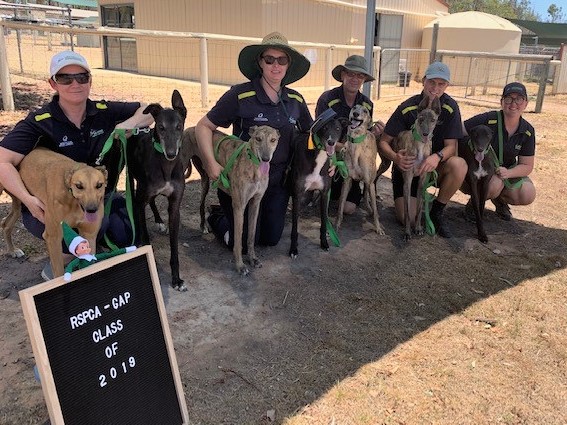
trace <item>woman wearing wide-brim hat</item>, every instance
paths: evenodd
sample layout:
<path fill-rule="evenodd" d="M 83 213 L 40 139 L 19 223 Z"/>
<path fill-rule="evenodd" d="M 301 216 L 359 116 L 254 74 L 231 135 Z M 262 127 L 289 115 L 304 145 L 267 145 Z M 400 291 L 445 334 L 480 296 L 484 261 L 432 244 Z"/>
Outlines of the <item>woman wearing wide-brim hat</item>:
<path fill-rule="evenodd" d="M 262 199 L 256 235 L 257 242 L 262 245 L 276 245 L 284 229 L 289 194 L 284 185 L 285 171 L 291 159 L 293 138 L 296 130 L 308 131 L 313 121 L 302 94 L 285 86 L 301 79 L 309 71 L 310 63 L 306 57 L 289 45 L 288 41 L 281 33 L 273 32 L 264 37 L 261 43 L 245 46 L 239 54 L 238 63 L 240 72 L 251 81 L 233 86 L 221 97 L 213 108 L 197 123 L 196 134 L 204 166 L 210 179 L 217 180 L 223 168 L 214 158 L 212 138 L 214 130 L 218 127 L 228 128 L 232 124 L 233 134 L 244 140 L 249 140 L 249 128 L 256 125 L 268 125 L 279 130 L 281 139 L 270 163 L 268 188 Z M 232 199 L 224 191 L 218 190 L 220 208 L 216 207 L 209 217 L 208 222 L 214 233 L 231 248 L 233 239 Z"/>
<path fill-rule="evenodd" d="M 333 68 L 332 73 L 333 78 L 343 84 L 325 92 L 319 97 L 316 108 L 315 114 L 316 118 L 323 112 L 329 108 L 331 108 L 336 112 L 338 116 L 348 120 L 351 108 L 356 105 L 361 105 L 367 107 L 372 117 L 373 111 L 373 103 L 367 96 L 360 92 L 363 83 L 373 81 L 374 77 L 370 74 L 368 65 L 366 60 L 363 56 L 357 55 L 351 55 L 345 61 L 344 65 L 340 64 Z M 351 214 L 355 212 L 362 199 L 363 193 L 359 184 L 356 182 L 352 185 L 348 194 L 344 209 L 345 214 Z M 332 180 L 331 195 L 332 199 L 338 199 L 341 193 L 343 181 L 342 177 L 338 176 Z M 374 134 L 378 139 L 383 129 L 384 125 L 380 120 L 371 128 Z"/>

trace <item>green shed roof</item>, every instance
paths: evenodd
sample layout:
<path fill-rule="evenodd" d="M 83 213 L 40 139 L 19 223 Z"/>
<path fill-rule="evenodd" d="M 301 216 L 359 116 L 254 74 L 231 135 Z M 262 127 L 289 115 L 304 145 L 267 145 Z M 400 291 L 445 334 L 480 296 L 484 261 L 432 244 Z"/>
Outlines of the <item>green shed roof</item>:
<path fill-rule="evenodd" d="M 53 0 L 56 2 L 64 5 L 79 6 L 98 8 L 98 4 L 97 0 Z"/>
<path fill-rule="evenodd" d="M 542 44 L 555 45 L 559 46 L 562 43 L 567 43 L 567 24 L 561 23 L 546 23 L 531 21 L 512 19 L 508 19 L 521 28 L 523 33 L 522 35 L 533 36 L 537 36 L 539 41 L 538 42 Z"/>

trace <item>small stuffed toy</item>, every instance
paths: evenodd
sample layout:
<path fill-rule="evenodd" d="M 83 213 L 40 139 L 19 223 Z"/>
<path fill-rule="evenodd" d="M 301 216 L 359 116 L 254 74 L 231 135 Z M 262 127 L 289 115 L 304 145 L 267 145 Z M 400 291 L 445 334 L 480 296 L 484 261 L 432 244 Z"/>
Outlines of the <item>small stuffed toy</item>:
<path fill-rule="evenodd" d="M 128 252 L 134 251 L 137 247 L 131 246 L 124 248 L 114 250 L 110 252 L 105 252 L 93 255 L 91 252 L 89 241 L 79 235 L 65 222 L 61 222 L 63 230 L 63 238 L 68 248 L 70 253 L 76 257 L 65 266 L 64 281 L 70 281 L 72 271 L 84 268 L 100 260 L 102 260 Z"/>

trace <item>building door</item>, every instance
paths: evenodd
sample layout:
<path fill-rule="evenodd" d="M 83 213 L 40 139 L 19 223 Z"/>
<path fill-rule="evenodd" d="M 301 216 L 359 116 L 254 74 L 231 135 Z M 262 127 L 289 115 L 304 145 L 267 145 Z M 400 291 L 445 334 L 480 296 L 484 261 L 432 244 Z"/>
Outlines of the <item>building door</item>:
<path fill-rule="evenodd" d="M 404 65 L 400 60 L 400 54 L 399 50 L 401 47 L 403 24 L 403 15 L 395 15 L 378 13 L 377 18 L 376 34 L 375 45 L 380 46 L 382 50 L 387 49 L 396 49 L 394 50 L 387 50 L 381 55 L 380 68 L 381 83 L 388 83 L 397 82 L 399 77 L 399 73 L 405 70 Z"/>
<path fill-rule="evenodd" d="M 137 56 L 136 39 L 127 37 L 121 37 L 103 36 L 104 48 L 105 68 L 110 69 L 137 72 Z M 123 28 L 135 28 L 135 17 L 133 5 L 101 5 L 102 17 L 102 25 L 110 27 Z"/>

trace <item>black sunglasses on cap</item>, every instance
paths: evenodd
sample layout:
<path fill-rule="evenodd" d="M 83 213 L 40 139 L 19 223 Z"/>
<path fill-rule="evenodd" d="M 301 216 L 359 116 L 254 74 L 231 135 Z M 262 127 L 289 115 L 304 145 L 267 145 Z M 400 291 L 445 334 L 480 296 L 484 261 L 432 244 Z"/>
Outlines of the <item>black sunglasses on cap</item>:
<path fill-rule="evenodd" d="M 72 84 L 73 80 L 77 81 L 80 84 L 86 84 L 90 81 L 90 77 L 91 77 L 90 73 L 86 72 L 87 73 L 67 74 L 57 74 L 52 77 L 53 81 L 60 85 L 68 85 Z"/>
<path fill-rule="evenodd" d="M 290 62 L 288 56 L 284 56 L 276 57 L 269 55 L 264 55 L 266 56 L 262 56 L 262 58 L 265 62 L 266 64 L 271 65 L 275 62 L 277 61 L 278 64 L 282 66 L 286 65 Z"/>

